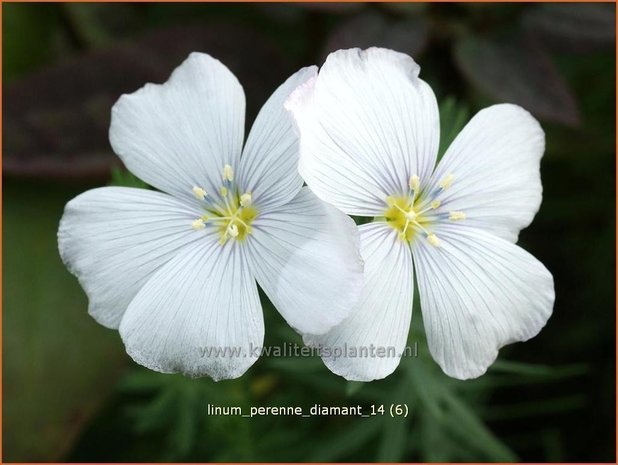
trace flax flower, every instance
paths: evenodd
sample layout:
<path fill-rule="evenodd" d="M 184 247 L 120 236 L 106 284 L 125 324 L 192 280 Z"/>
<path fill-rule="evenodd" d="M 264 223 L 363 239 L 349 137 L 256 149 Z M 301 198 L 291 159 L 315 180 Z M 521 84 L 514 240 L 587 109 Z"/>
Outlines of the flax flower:
<path fill-rule="evenodd" d="M 68 203 L 59 228 L 59 252 L 70 271 L 77 276 L 89 298 L 89 313 L 104 326 L 118 329 L 130 356 L 140 364 L 160 372 L 181 372 L 190 376 L 211 376 L 214 380 L 239 377 L 256 361 L 255 350 L 263 344 L 264 325 L 256 280 L 291 327 L 304 333 L 319 334 L 327 331 L 347 317 L 362 285 L 362 261 L 358 253 L 357 230 L 351 218 L 316 198 L 297 174 L 298 142 L 291 117 L 282 106 L 286 98 L 297 85 L 316 73 L 315 67 L 302 69 L 278 88 L 261 110 L 243 148 L 245 99 L 242 87 L 232 73 L 216 59 L 194 52 L 163 85 L 148 84 L 133 94 L 122 96 L 113 108 L 110 134 L 111 146 L 131 172 L 160 191 L 108 186 L 83 193 Z"/>
<path fill-rule="evenodd" d="M 539 261 L 515 244 L 520 230 L 529 225 L 538 210 L 542 195 L 539 165 L 544 149 L 544 133 L 532 115 L 516 105 L 496 105 L 482 110 L 465 126 L 436 167 L 439 138 L 439 112 L 432 89 L 418 77 L 420 68 L 409 56 L 386 49 L 342 50 L 330 55 L 316 78 L 311 78 L 291 95 L 285 106 L 293 112 L 301 135 L 299 172 L 317 196 L 351 215 L 374 217 L 374 222 L 360 226 L 361 253 L 365 261 L 365 283 L 358 306 L 348 319 L 324 335 L 305 335 L 307 344 L 322 347 L 323 360 L 332 371 L 351 380 L 371 380 L 385 377 L 394 371 L 405 348 L 411 320 L 415 271 L 428 346 L 433 357 L 448 375 L 462 379 L 479 377 L 497 357 L 498 349 L 506 344 L 531 338 L 539 332 L 552 313 L 554 298 L 553 277 Z M 374 346 L 374 356 L 363 356 L 362 348 Z"/>

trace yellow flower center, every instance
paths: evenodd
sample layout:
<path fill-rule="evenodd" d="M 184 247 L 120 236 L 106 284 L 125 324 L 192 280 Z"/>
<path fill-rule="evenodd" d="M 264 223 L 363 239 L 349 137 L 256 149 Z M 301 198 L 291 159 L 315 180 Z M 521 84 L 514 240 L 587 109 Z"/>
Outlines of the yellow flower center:
<path fill-rule="evenodd" d="M 238 241 L 244 241 L 252 232 L 252 223 L 258 215 L 258 211 L 253 204 L 251 192 L 240 193 L 238 189 L 234 184 L 234 172 L 230 164 L 225 164 L 222 173 L 223 185 L 219 187 L 218 198 L 212 199 L 203 188 L 195 186 L 191 189 L 196 198 L 204 203 L 204 214 L 191 223 L 192 228 L 196 230 L 204 230 L 210 223 L 216 227 L 219 238 L 219 242 L 222 246 L 231 239 Z"/>
<path fill-rule="evenodd" d="M 442 202 L 436 198 L 453 184 L 455 178 L 453 174 L 449 174 L 439 183 L 435 191 L 428 193 L 421 199 L 421 180 L 416 174 L 409 179 L 409 191 L 406 195 L 386 196 L 386 206 L 383 217 L 386 223 L 396 231 L 399 239 L 409 243 L 418 235 L 424 236 L 431 246 L 438 247 L 442 244 L 436 235 L 431 231 L 433 223 L 443 216 L 451 221 L 460 221 L 466 219 L 466 213 L 459 211 L 452 211 L 445 213 L 435 211 L 442 206 Z"/>
<path fill-rule="evenodd" d="M 219 219 L 220 223 L 218 229 L 221 244 L 225 243 L 230 237 L 238 241 L 244 241 L 252 232 L 251 224 L 256 217 L 258 213 L 255 207 L 251 205 L 247 206 L 241 206 L 240 197 L 236 194 L 230 198 L 229 205 L 224 214 L 214 215 L 213 220 Z"/>
<path fill-rule="evenodd" d="M 391 197 L 387 198 L 387 206 L 384 215 L 387 224 L 397 231 L 400 239 L 411 242 L 415 234 L 415 229 L 410 226 L 412 221 L 420 222 L 422 220 L 413 208 L 412 199 L 406 196 L 400 196 L 398 197 Z"/>

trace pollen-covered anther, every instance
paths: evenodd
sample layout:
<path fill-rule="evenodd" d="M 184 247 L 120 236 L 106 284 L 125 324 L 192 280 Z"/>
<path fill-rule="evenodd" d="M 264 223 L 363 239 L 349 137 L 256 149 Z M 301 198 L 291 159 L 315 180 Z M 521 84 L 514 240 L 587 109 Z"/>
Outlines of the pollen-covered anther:
<path fill-rule="evenodd" d="M 206 191 L 202 188 L 197 186 L 192 187 L 192 191 L 195 197 L 199 200 L 204 200 L 204 199 L 207 195 Z"/>
<path fill-rule="evenodd" d="M 198 218 L 191 223 L 192 228 L 195 230 L 201 230 L 205 228 L 205 223 L 203 219 L 202 218 Z"/>
<path fill-rule="evenodd" d="M 435 247 L 439 247 L 441 243 L 437 236 L 434 234 L 432 233 L 427 236 L 427 239 L 430 244 Z"/>
<path fill-rule="evenodd" d="M 233 181 L 234 176 L 234 172 L 232 166 L 228 164 L 225 164 L 223 170 L 223 180 L 226 181 Z"/>
<path fill-rule="evenodd" d="M 420 186 L 420 179 L 418 175 L 414 175 L 410 177 L 409 182 L 409 188 L 414 191 L 416 192 L 419 190 Z"/>
<path fill-rule="evenodd" d="M 219 190 L 221 197 L 227 197 L 228 193 L 228 189 L 224 186 L 221 186 Z"/>
<path fill-rule="evenodd" d="M 444 177 L 440 183 L 439 182 L 439 187 L 444 190 L 448 189 L 452 184 L 454 180 L 454 175 L 452 174 L 448 174 L 445 178 Z"/>
<path fill-rule="evenodd" d="M 460 211 L 453 211 L 449 212 L 449 220 L 454 221 L 466 220 L 466 215 L 464 212 Z"/>
<path fill-rule="evenodd" d="M 432 209 L 436 209 L 440 207 L 441 203 L 441 201 L 437 200 L 433 200 L 430 205 Z"/>
<path fill-rule="evenodd" d="M 236 224 L 232 223 L 228 226 L 227 231 L 231 237 L 238 237 L 239 233 L 239 230 Z"/>
<path fill-rule="evenodd" d="M 251 193 L 247 192 L 247 193 L 241 195 L 240 198 L 240 205 L 243 207 L 248 207 L 252 205 L 252 197 Z"/>

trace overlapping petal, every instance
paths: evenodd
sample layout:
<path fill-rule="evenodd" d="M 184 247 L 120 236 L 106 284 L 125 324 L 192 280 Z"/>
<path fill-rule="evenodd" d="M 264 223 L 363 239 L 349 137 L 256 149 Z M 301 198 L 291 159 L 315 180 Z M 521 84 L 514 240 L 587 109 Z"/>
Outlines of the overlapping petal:
<path fill-rule="evenodd" d="M 272 209 L 291 201 L 301 188 L 303 181 L 298 172 L 298 138 L 292 116 L 284 107 L 284 103 L 294 89 L 317 74 L 317 68 L 313 66 L 301 69 L 285 81 L 272 95 L 261 109 L 250 131 L 242 156 L 237 176 L 242 191 L 251 193 L 255 204 L 262 210 Z"/>
<path fill-rule="evenodd" d="M 409 56 L 386 49 L 371 48 L 364 51 L 356 49 L 338 51 L 329 55 L 317 78 L 306 83 L 291 96 L 286 105 L 294 114 L 300 133 L 300 173 L 318 197 L 335 205 L 348 214 L 378 216 L 383 213 L 385 197 L 407 192 L 409 177 L 417 173 L 422 179 L 428 179 L 436 160 L 439 138 L 439 119 L 437 103 L 430 87 L 418 77 L 419 67 Z"/>
<path fill-rule="evenodd" d="M 395 370 L 405 349 L 412 312 L 413 286 L 413 265 L 409 247 L 402 241 L 398 240 L 394 230 L 379 222 L 360 226 L 361 253 L 365 261 L 365 283 L 357 307 L 348 319 L 324 335 L 305 335 L 304 340 L 308 345 L 321 348 L 323 360 L 331 371 L 350 380 L 369 381 L 386 377 Z"/>
<path fill-rule="evenodd" d="M 542 264 L 526 251 L 515 245 L 490 233 L 459 224 L 455 225 L 444 224 L 435 227 L 441 243 L 440 247 L 434 247 L 424 240 L 413 241 L 413 252 L 425 328 L 429 346 L 432 356 L 449 376 L 461 379 L 475 378 L 483 374 L 496 358 L 500 347 L 513 342 L 529 340 L 541 330 L 551 315 L 555 296 L 552 276 Z"/>
<path fill-rule="evenodd" d="M 542 195 L 540 172 L 540 162 L 545 146 L 544 132 L 537 121 L 527 111 L 515 105 L 501 103 L 482 110 L 467 124 L 448 149 L 435 171 L 427 192 L 436 191 L 441 180 L 452 174 L 453 178 L 452 185 L 437 198 L 442 202 L 441 211 L 465 211 L 467 224 L 492 233 L 512 242 L 516 242 L 519 231 L 529 225 L 540 206 Z"/>
<path fill-rule="evenodd" d="M 191 222 L 197 214 L 194 208 L 167 195 L 143 189 L 116 187 L 106 187 L 88 191 L 71 200 L 67 205 L 59 227 L 58 238 L 60 255 L 68 268 L 77 278 L 89 297 L 89 313 L 102 325 L 112 328 L 117 328 L 126 309 L 139 290 L 156 270 L 189 245 L 203 236 L 190 228 Z"/>
<path fill-rule="evenodd" d="M 243 90 L 237 79 L 222 63 L 206 54 L 192 53 L 172 74 L 168 81 L 161 85 L 148 84 L 133 94 L 123 95 L 113 107 L 110 131 L 110 141 L 114 150 L 130 171 L 149 184 L 161 190 L 179 197 L 192 198 L 191 190 L 193 186 L 200 186 L 211 192 L 218 191 L 224 165 L 238 166 L 244 137 L 245 99 Z"/>
<path fill-rule="evenodd" d="M 215 380 L 238 378 L 257 360 L 255 349 L 262 346 L 264 334 L 263 318 L 256 284 L 249 271 L 243 249 L 236 242 L 228 242 L 223 248 L 214 236 L 210 241 L 207 237 L 195 247 L 184 250 L 154 274 L 131 303 L 120 324 L 120 333 L 129 355 L 137 362 L 151 369 L 166 373 L 179 372 L 192 377 L 208 375 Z"/>
<path fill-rule="evenodd" d="M 363 282 L 363 263 L 358 251 L 358 229 L 351 219 L 333 207 L 321 201 L 307 188 L 303 188 L 292 201 L 273 212 L 260 215 L 253 224 L 254 231 L 246 244 L 250 252 L 254 272 L 258 282 L 278 310 L 290 325 L 300 332 L 318 334 L 326 332 L 349 315 L 358 298 Z"/>

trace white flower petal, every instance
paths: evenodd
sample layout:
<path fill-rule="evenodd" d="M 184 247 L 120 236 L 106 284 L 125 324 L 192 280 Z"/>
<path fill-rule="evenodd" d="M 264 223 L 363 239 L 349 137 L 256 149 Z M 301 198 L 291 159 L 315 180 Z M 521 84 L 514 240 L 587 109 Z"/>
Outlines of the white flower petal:
<path fill-rule="evenodd" d="M 305 186 L 291 202 L 275 211 L 257 217 L 253 225 L 254 232 L 247 240 L 257 281 L 287 322 L 298 331 L 315 334 L 324 333 L 348 316 L 356 302 L 362 286 L 363 276 L 363 265 L 358 250 L 358 229 L 350 218 L 333 207 L 319 199 Z"/>
<path fill-rule="evenodd" d="M 110 131 L 110 140 L 113 148 L 130 171 L 149 184 L 168 193 L 193 199 L 191 189 L 195 186 L 202 187 L 211 194 L 220 188 L 224 164 L 236 167 L 240 156 L 244 134 L 245 100 L 243 89 L 235 77 L 222 63 L 206 54 L 192 53 L 172 74 L 169 80 L 163 85 L 148 84 L 133 94 L 123 95 L 113 107 Z"/>
<path fill-rule="evenodd" d="M 431 354 L 447 375 L 461 379 L 475 378 L 483 374 L 496 358 L 500 347 L 513 342 L 529 340 L 540 331 L 551 315 L 554 301 L 553 277 L 543 265 L 525 250 L 490 233 L 461 225 L 446 224 L 435 227 L 435 233 L 440 239 L 440 247 L 431 246 L 424 238 L 413 242 L 413 252 L 425 329 Z"/>
<path fill-rule="evenodd" d="M 329 370 L 349 380 L 368 381 L 384 378 L 393 372 L 399 364 L 401 356 L 405 349 L 412 313 L 413 285 L 413 269 L 411 253 L 407 244 L 397 239 L 395 232 L 383 223 L 373 223 L 360 226 L 361 252 L 365 262 L 365 284 L 357 307 L 349 318 L 326 334 L 321 336 L 305 335 L 304 340 L 309 346 L 322 348 L 322 357 Z M 361 350 L 370 351 L 373 346 L 374 356 L 361 355 Z M 353 356 L 352 350 L 357 350 L 357 356 Z"/>
<path fill-rule="evenodd" d="M 450 187 L 438 197 L 442 202 L 441 211 L 465 211 L 467 225 L 489 231 L 511 242 L 516 242 L 519 231 L 529 225 L 540 206 L 542 194 L 540 174 L 540 160 L 544 152 L 545 142 L 544 132 L 537 121 L 525 109 L 509 104 L 502 104 L 485 108 L 475 115 L 453 142 L 436 168 L 429 191 L 435 190 L 442 179 L 453 173 L 453 181 Z"/>
<path fill-rule="evenodd" d="M 152 274 L 189 244 L 203 238 L 203 234 L 191 230 L 191 222 L 199 213 L 168 195 L 143 189 L 116 187 L 106 187 L 90 190 L 80 195 L 67 204 L 59 226 L 58 237 L 60 255 L 68 268 L 79 280 L 89 298 L 89 313 L 102 325 L 112 328 L 117 328 L 124 313 L 131 301 Z"/>
<path fill-rule="evenodd" d="M 238 174 L 238 182 L 243 192 L 250 192 L 256 205 L 261 208 L 273 208 L 288 202 L 299 192 L 303 182 L 298 172 L 298 137 L 292 116 L 284 109 L 284 102 L 295 88 L 317 74 L 317 67 L 311 66 L 302 69 L 286 80 L 272 95 L 261 109 L 251 130 L 244 149 Z"/>
<path fill-rule="evenodd" d="M 407 193 L 409 177 L 416 174 L 423 180 L 428 180 L 435 163 L 439 140 L 439 119 L 437 103 L 430 87 L 418 77 L 419 67 L 409 56 L 386 49 L 371 48 L 365 51 L 357 49 L 343 50 L 330 54 L 316 79 L 307 83 L 292 94 L 286 105 L 293 113 L 300 131 L 300 173 L 316 195 L 350 214 L 376 216 L 383 214 L 386 196 Z"/>
<path fill-rule="evenodd" d="M 180 372 L 191 377 L 209 376 L 215 380 L 238 378 L 258 359 L 251 351 L 262 346 L 264 334 L 263 318 L 256 283 L 251 275 L 244 256 L 243 248 L 231 241 L 222 247 L 217 241 L 205 241 L 196 247 L 182 252 L 160 269 L 146 284 L 131 303 L 120 324 L 120 333 L 128 353 L 136 362 L 154 370 L 166 373 Z"/>

